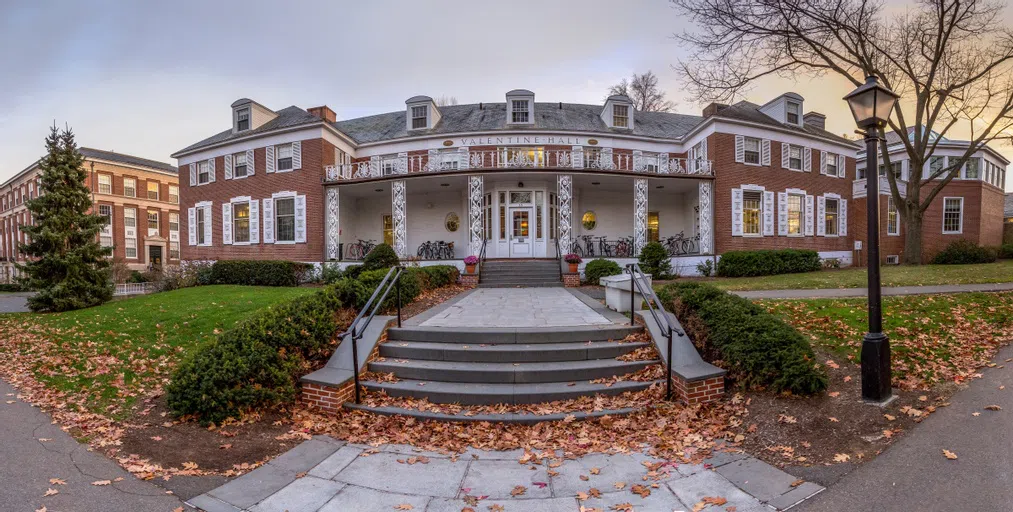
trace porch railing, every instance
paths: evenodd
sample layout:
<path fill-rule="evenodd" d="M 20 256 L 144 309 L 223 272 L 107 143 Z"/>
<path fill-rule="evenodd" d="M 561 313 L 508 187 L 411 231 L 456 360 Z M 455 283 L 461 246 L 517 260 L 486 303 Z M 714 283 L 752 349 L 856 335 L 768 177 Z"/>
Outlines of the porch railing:
<path fill-rule="evenodd" d="M 867 179 L 858 179 L 853 182 L 853 198 L 862 198 L 867 196 L 868 192 L 868 186 Z M 880 195 L 890 194 L 890 187 L 888 179 L 886 176 L 880 176 Z M 898 178 L 897 181 L 898 191 L 902 197 L 906 197 L 906 192 L 907 184 Z"/>
<path fill-rule="evenodd" d="M 660 300 L 655 293 L 652 287 L 648 287 L 645 291 L 646 276 L 642 271 L 637 263 L 631 263 L 626 266 L 626 272 L 630 274 L 631 280 L 630 294 L 631 298 L 630 309 L 630 320 L 631 326 L 635 325 L 635 299 L 638 291 L 645 301 L 649 312 L 667 340 L 666 375 L 666 399 L 671 400 L 672 394 L 672 360 L 673 336 L 677 334 L 680 338 L 686 334 L 682 331 L 675 328 L 670 321 L 668 314 Z"/>
<path fill-rule="evenodd" d="M 151 293 L 155 291 L 158 283 L 150 282 L 145 282 L 141 283 L 116 283 L 113 295 L 116 296 L 137 295 Z"/>
<path fill-rule="evenodd" d="M 404 267 L 391 267 L 381 282 L 373 292 L 370 298 L 349 326 L 348 330 L 338 336 L 341 341 L 350 339 L 352 346 L 352 362 L 355 388 L 354 397 L 356 404 L 361 404 L 359 362 L 357 344 L 362 337 L 365 330 L 381 307 L 392 288 L 396 290 L 397 318 L 397 326 L 401 328 L 401 299 L 400 278 L 404 271 Z M 368 311 L 368 316 L 363 319 Z"/>
<path fill-rule="evenodd" d="M 325 181 L 354 180 L 420 173 L 434 173 L 470 170 L 521 169 L 563 169 L 613 171 L 652 175 L 713 176 L 712 162 L 708 160 L 675 158 L 662 154 L 643 155 L 627 153 L 612 153 L 609 148 L 597 148 L 581 150 L 555 150 L 512 148 L 501 148 L 497 150 L 451 151 L 433 151 L 425 155 L 414 155 L 402 154 L 394 156 L 374 157 L 368 161 L 325 166 Z"/>

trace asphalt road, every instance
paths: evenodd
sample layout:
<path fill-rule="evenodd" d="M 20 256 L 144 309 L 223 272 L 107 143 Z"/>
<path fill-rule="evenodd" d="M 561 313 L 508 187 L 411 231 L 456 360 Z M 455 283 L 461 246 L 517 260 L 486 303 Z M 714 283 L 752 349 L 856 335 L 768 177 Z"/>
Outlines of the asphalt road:
<path fill-rule="evenodd" d="M 33 511 L 44 508 L 51 511 L 98 512 L 151 512 L 172 511 L 182 506 L 182 501 L 150 483 L 136 478 L 102 455 L 89 451 L 87 446 L 79 443 L 53 423 L 49 415 L 17 398 L 17 391 L 5 381 L 0 380 L 0 511 Z M 96 486 L 91 483 L 105 480 L 113 481 L 110 485 Z M 61 479 L 66 484 L 50 483 L 52 478 Z M 45 496 L 49 489 L 56 490 L 57 494 Z"/>
<path fill-rule="evenodd" d="M 0 313 L 14 313 L 27 312 L 27 298 L 32 294 L 29 292 L 18 292 L 14 293 L 0 293 Z"/>
<path fill-rule="evenodd" d="M 995 362 L 1004 368 L 989 368 L 982 371 L 983 376 L 952 397 L 950 406 L 939 409 L 876 459 L 864 464 L 819 495 L 801 505 L 798 510 L 807 512 L 858 511 L 892 512 L 927 511 L 1013 511 L 1013 362 L 1006 363 L 1005 359 L 1013 357 L 1013 346 L 1000 351 Z M 944 449 L 954 452 L 958 458 L 952 461 L 942 455 Z M 987 405 L 1000 405 L 1001 411 L 985 410 Z"/>

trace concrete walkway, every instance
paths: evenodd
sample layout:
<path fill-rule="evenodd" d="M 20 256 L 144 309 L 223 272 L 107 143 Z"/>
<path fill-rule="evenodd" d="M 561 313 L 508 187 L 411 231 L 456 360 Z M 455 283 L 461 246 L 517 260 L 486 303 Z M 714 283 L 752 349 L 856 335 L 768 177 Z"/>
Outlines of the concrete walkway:
<path fill-rule="evenodd" d="M 0 482 L 0 511 L 32 511 L 44 508 L 51 511 L 99 512 L 173 511 L 183 506 L 182 502 L 151 483 L 139 480 L 102 455 L 88 450 L 87 446 L 79 443 L 53 423 L 49 415 L 18 399 L 16 389 L 0 379 Z M 98 481 L 109 481 L 108 485 L 92 485 Z M 58 493 L 44 496 L 50 489 Z"/>
<path fill-rule="evenodd" d="M 586 304 L 565 288 L 482 288 L 476 289 L 426 319 L 420 325 L 424 327 L 504 327 L 517 328 L 540 327 L 568 327 L 594 325 L 607 325 L 613 323 Z"/>
<path fill-rule="evenodd" d="M 32 294 L 32 292 L 15 292 L 13 293 L 0 293 L 0 314 L 5 313 L 17 313 L 28 312 L 27 300 Z"/>
<path fill-rule="evenodd" d="M 1013 362 L 1004 362 L 1013 356 L 1013 347 L 1005 347 L 996 358 L 997 367 L 982 369 L 983 378 L 972 382 L 968 388 L 954 395 L 950 406 L 939 409 L 885 452 L 873 460 L 860 466 L 816 499 L 806 503 L 800 510 L 816 512 L 854 512 L 871 511 L 884 512 L 977 510 L 982 511 L 1013 511 L 1013 413 Z M 957 454 L 957 460 L 947 459 L 941 452 L 945 449 Z M 985 410 L 988 405 L 998 405 L 1002 410 Z"/>
<path fill-rule="evenodd" d="M 723 498 L 728 502 L 712 510 L 719 511 L 760 512 L 786 508 L 822 490 L 820 486 L 809 482 L 792 488 L 795 478 L 758 460 L 739 454 L 719 454 L 705 465 L 664 464 L 649 476 L 645 463 L 665 462 L 642 454 L 614 455 L 593 454 L 575 460 L 545 459 L 539 464 L 519 464 L 524 450 L 497 452 L 471 450 L 454 459 L 437 453 L 415 451 L 412 447 L 401 445 L 368 446 L 347 444 L 319 435 L 252 472 L 188 502 L 208 512 L 236 512 L 242 510 L 258 512 L 374 512 L 400 510 L 423 512 L 459 512 L 466 507 L 486 511 L 499 504 L 504 512 L 578 512 L 582 506 L 602 510 L 626 510 L 612 506 L 628 503 L 638 512 L 689 511 L 706 497 Z"/>
<path fill-rule="evenodd" d="M 841 289 L 771 290 L 741 291 L 733 291 L 734 294 L 751 299 L 790 299 L 867 297 L 867 288 L 843 288 Z M 882 289 L 882 296 L 895 296 L 929 294 L 945 294 L 975 292 L 988 292 L 1013 291 L 1013 282 L 1007 283 L 968 284 L 948 285 L 886 287 Z"/>

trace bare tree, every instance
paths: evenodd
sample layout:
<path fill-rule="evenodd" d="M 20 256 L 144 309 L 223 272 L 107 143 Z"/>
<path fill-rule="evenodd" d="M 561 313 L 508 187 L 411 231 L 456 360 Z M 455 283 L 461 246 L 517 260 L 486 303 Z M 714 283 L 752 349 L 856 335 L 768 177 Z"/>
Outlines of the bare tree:
<path fill-rule="evenodd" d="M 634 73 L 631 79 L 624 78 L 620 83 L 610 87 L 608 95 L 625 95 L 631 99 L 636 110 L 643 111 L 657 111 L 666 112 L 674 110 L 674 103 L 665 99 L 665 93 L 658 88 L 658 77 L 649 70 L 642 74 Z"/>
<path fill-rule="evenodd" d="M 446 106 L 458 105 L 458 101 L 456 97 L 452 96 L 442 95 L 435 99 L 436 105 L 441 107 Z"/>
<path fill-rule="evenodd" d="M 695 21 L 696 28 L 676 35 L 693 53 L 679 64 L 696 99 L 727 101 L 763 77 L 774 76 L 793 78 L 800 73 L 813 77 L 832 76 L 858 86 L 869 75 L 878 77 L 883 84 L 902 96 L 888 126 L 899 135 L 913 171 L 906 182 L 906 197 L 901 196 L 897 181 L 902 179 L 887 171 L 890 192 L 906 227 L 904 261 L 915 265 L 922 261 L 922 226 L 924 213 L 946 184 L 956 177 L 969 157 L 991 141 L 1010 141 L 1013 109 L 1013 31 L 999 23 L 1004 3 L 997 0 L 918 0 L 907 9 L 888 15 L 880 2 L 869 0 L 670 0 L 681 12 Z M 921 172 L 942 139 L 961 128 L 970 134 L 966 152 L 946 165 Z M 884 168 L 890 169 L 889 155 L 882 143 Z M 867 169 L 868 177 L 876 176 L 876 169 Z"/>

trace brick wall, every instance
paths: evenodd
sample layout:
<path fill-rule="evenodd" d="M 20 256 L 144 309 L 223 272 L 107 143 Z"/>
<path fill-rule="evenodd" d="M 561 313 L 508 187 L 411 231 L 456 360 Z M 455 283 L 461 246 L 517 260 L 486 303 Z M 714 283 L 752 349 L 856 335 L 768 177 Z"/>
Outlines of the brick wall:
<path fill-rule="evenodd" d="M 688 381 L 676 375 L 672 375 L 672 384 L 673 394 L 676 399 L 687 404 L 692 405 L 720 400 L 724 394 L 724 376 L 718 376 L 700 380 Z"/>

